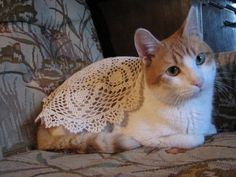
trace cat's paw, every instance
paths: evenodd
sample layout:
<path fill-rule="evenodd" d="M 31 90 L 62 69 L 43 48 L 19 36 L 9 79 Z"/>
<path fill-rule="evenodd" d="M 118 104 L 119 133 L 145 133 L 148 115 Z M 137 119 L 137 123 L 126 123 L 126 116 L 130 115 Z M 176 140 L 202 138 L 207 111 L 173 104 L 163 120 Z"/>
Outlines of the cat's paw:
<path fill-rule="evenodd" d="M 196 147 L 203 144 L 204 142 L 204 136 L 202 135 L 197 135 L 191 134 L 193 135 L 187 134 L 177 134 L 173 135 L 164 137 L 160 137 L 159 140 L 160 143 L 158 147 L 172 147 L 188 149 Z"/>
<path fill-rule="evenodd" d="M 161 143 L 158 136 L 158 138 L 155 137 L 156 138 L 151 137 L 153 138 L 150 138 L 143 137 L 139 139 L 139 142 L 145 147 L 149 147 L 154 148 L 159 147 L 160 143 Z"/>

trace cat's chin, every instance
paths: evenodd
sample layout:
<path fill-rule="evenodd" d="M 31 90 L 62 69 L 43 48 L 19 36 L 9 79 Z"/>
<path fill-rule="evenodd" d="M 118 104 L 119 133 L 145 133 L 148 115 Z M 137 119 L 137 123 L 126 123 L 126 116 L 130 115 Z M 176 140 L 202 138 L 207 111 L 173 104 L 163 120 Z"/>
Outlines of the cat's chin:
<path fill-rule="evenodd" d="M 203 89 L 198 87 L 196 87 L 193 89 L 193 92 L 192 96 L 194 97 L 195 96 L 199 96 L 201 93 Z"/>
<path fill-rule="evenodd" d="M 201 97 L 204 93 L 204 90 L 206 89 L 197 87 L 192 90 L 192 94 L 189 95 L 187 99 L 188 100 Z"/>

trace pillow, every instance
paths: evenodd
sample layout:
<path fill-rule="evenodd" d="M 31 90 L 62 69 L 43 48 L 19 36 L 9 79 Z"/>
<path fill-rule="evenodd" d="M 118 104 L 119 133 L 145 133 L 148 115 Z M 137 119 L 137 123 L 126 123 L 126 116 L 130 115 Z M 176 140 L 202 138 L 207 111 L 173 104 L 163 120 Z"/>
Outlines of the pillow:
<path fill-rule="evenodd" d="M 69 21 L 81 21 L 81 18 L 86 18 L 90 16 L 90 13 L 85 0 L 21 0 L 23 1 L 15 0 L 7 1 L 0 1 L 0 22 L 21 22 L 43 24 L 47 23 L 51 25 L 56 25 L 56 24 L 60 25 L 61 21 L 63 20 L 62 16 L 66 17 L 66 16 L 70 17 Z"/>
<path fill-rule="evenodd" d="M 16 0 L 7 1 L 1 0 L 0 3 L 0 21 L 3 22 L 24 22 L 33 23 L 38 20 L 36 18 L 37 12 L 34 7 L 34 1 L 32 0 L 25 0 L 21 2 L 20 2 Z"/>
<path fill-rule="evenodd" d="M 17 22 L 18 18 L 14 19 L 10 22 L 4 21 L 0 22 L 0 107 L 1 111 L 0 118 L 0 150 L 2 147 L 4 155 L 12 151 L 15 152 L 26 147 L 34 148 L 36 141 L 35 135 L 36 131 L 34 121 L 36 117 L 41 110 L 41 101 L 47 95 L 67 78 L 90 63 L 98 60 L 103 57 L 89 10 L 83 0 L 55 1 L 43 1 L 38 1 L 34 1 L 34 6 L 30 6 L 36 11 L 35 19 L 29 23 L 23 22 Z M 25 3 L 19 3 L 23 6 L 32 1 L 25 1 Z M 47 16 L 46 14 L 55 15 L 55 16 Z M 13 19 L 9 17 L 5 20 Z M 42 4 L 37 6 L 39 2 Z M 62 4 L 59 2 L 65 2 Z"/>
<path fill-rule="evenodd" d="M 215 107 L 213 114 L 215 118 L 215 122 L 218 130 L 220 132 L 236 131 L 236 89 L 235 91 L 236 83 L 236 79 L 235 81 L 236 75 L 236 52 L 226 52 L 224 53 L 220 53 L 216 55 L 216 59 L 218 66 L 218 73 L 216 77 L 216 88 L 215 99 L 214 103 Z"/>

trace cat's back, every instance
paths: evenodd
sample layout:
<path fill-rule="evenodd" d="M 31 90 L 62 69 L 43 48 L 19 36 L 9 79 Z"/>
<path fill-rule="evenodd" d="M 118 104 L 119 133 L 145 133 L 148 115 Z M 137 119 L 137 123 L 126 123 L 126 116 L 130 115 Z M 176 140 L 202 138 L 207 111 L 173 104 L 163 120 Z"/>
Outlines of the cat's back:
<path fill-rule="evenodd" d="M 141 67 L 141 62 L 139 58 L 137 57 L 112 57 L 110 58 L 106 58 L 93 63 L 89 65 L 81 70 L 77 72 L 66 81 L 71 82 L 78 81 L 87 82 L 91 81 L 92 82 L 96 82 L 97 78 L 99 82 L 115 82 L 111 79 L 123 79 L 117 76 L 124 77 L 124 75 L 131 77 L 136 77 L 136 75 L 140 73 Z"/>
<path fill-rule="evenodd" d="M 111 123 L 120 124 L 124 118 L 124 112 L 136 109 L 140 104 L 142 97 L 141 93 L 143 76 L 141 63 L 139 58 L 135 57 L 115 57 L 101 60 L 90 65 L 79 71 L 73 75 L 60 86 L 48 97 L 44 101 L 43 110 L 37 119 L 43 121 L 46 127 L 57 127 L 62 125 L 71 132 L 78 133 L 85 130 L 89 132 L 100 132 L 106 126 L 107 122 Z"/>

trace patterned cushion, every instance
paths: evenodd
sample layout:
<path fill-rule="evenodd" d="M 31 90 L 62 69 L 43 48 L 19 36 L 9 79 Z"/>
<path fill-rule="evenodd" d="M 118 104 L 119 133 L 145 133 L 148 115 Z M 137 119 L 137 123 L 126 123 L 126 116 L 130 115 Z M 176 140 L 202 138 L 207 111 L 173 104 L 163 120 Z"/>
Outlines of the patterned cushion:
<path fill-rule="evenodd" d="M 42 24 L 46 23 L 51 26 L 60 25 L 63 20 L 63 16 L 65 20 L 68 16 L 70 18 L 66 20 L 75 21 L 81 21 L 82 18 L 90 17 L 90 13 L 87 7 L 85 0 L 19 0 L 12 0 L 8 1 L 0 0 L 0 22 L 21 22 Z"/>
<path fill-rule="evenodd" d="M 228 52 L 224 53 L 220 53 L 216 55 L 216 57 L 218 65 L 218 74 L 216 78 L 216 89 L 215 98 L 214 105 L 215 103 L 215 108 L 213 112 L 215 118 L 215 122 L 217 126 L 218 131 L 222 132 L 222 131 L 226 132 L 227 131 L 236 131 L 236 93 L 235 89 L 236 85 L 236 52 Z"/>
<path fill-rule="evenodd" d="M 183 151 L 177 154 L 166 149 L 154 150 L 144 148 L 140 148 L 116 154 L 70 154 L 40 151 L 32 151 L 8 157 L 0 161 L 0 176 L 9 177 L 15 177 L 22 176 L 27 177 L 31 176 L 56 177 L 73 177 L 78 176 L 95 177 L 235 177 L 236 171 L 236 133 L 222 133 L 207 140 L 206 144 L 194 149 Z"/>
<path fill-rule="evenodd" d="M 16 149 L 28 146 L 35 146 L 35 128 L 34 120 L 41 109 L 41 100 L 68 77 L 88 64 L 97 60 L 103 58 L 89 11 L 83 0 L 52 0 L 48 1 L 34 0 L 27 0 L 18 3 L 6 4 L 10 1 L 0 1 L 0 10 L 2 6 L 6 10 L 0 12 L 7 15 L 1 16 L 0 29 L 0 107 L 1 111 L 0 118 L 0 149 L 3 148 L 3 152 L 9 151 L 11 148 Z"/>

